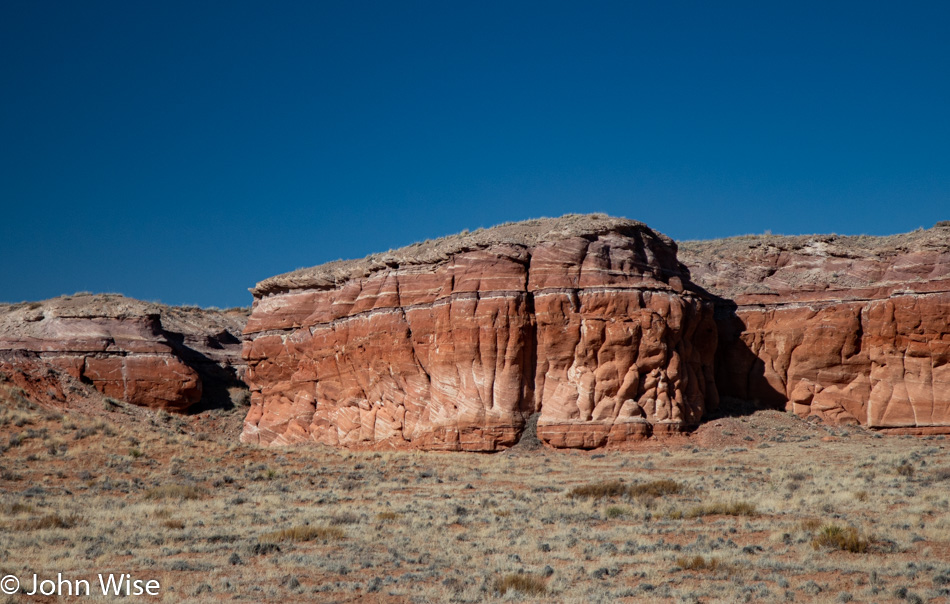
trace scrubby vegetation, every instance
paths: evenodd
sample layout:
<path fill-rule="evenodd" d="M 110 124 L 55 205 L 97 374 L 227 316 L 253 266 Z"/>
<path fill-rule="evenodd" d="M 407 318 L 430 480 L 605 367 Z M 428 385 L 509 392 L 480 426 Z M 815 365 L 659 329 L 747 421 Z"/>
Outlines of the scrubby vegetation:
<path fill-rule="evenodd" d="M 513 590 L 525 594 L 533 596 L 540 596 L 546 593 L 546 586 L 543 579 L 527 574 L 509 574 L 496 580 L 494 584 L 494 591 L 501 595 L 505 595 L 508 591 Z"/>
<path fill-rule="evenodd" d="M 681 485 L 669 479 L 663 479 L 628 485 L 619 480 L 598 482 L 574 487 L 569 493 L 570 497 L 578 498 L 601 499 L 615 497 L 661 497 L 665 495 L 678 494 L 683 490 Z"/>
<path fill-rule="evenodd" d="M 90 567 L 135 570 L 162 581 L 164 601 L 283 601 L 492 602 L 496 601 L 605 602 L 943 601 L 950 597 L 950 566 L 941 553 L 950 550 L 950 457 L 944 437 L 880 437 L 852 429 L 847 439 L 834 429 L 806 424 L 776 424 L 751 415 L 743 426 L 757 439 L 726 450 L 701 448 L 689 439 L 645 443 L 639 450 L 579 452 L 513 450 L 489 456 L 459 453 L 349 451 L 329 448 L 266 449 L 238 444 L 226 433 L 198 436 L 181 416 L 155 414 L 143 421 L 93 405 L 106 419 L 47 410 L 3 394 L 0 387 L 0 545 L 2 573 L 78 576 Z M 833 432 L 836 442 L 820 440 Z"/>
<path fill-rule="evenodd" d="M 696 555 L 692 557 L 678 557 L 676 561 L 677 566 L 684 570 L 705 571 L 707 570 L 712 571 L 717 570 L 720 566 L 719 561 L 715 558 L 711 558 L 707 559 L 700 555 Z"/>
<path fill-rule="evenodd" d="M 830 524 L 823 527 L 818 534 L 811 540 L 812 546 L 816 549 L 829 548 L 856 553 L 863 553 L 867 551 L 870 543 L 869 540 L 863 537 L 855 527 L 842 527 L 834 524 Z"/>
<path fill-rule="evenodd" d="M 341 528 L 334 526 L 297 526 L 290 528 L 267 533 L 260 536 L 259 540 L 263 543 L 273 543 L 285 541 L 301 542 L 317 540 L 326 541 L 334 541 L 344 539 L 345 533 Z"/>
<path fill-rule="evenodd" d="M 746 501 L 738 502 L 729 502 L 715 501 L 692 507 L 683 515 L 688 518 L 693 518 L 716 515 L 735 516 L 757 516 L 756 506 L 752 503 Z"/>

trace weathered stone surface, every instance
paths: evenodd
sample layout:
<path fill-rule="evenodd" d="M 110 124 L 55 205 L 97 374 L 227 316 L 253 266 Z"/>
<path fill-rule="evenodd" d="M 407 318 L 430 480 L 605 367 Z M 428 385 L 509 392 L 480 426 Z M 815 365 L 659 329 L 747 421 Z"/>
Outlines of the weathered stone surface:
<path fill-rule="evenodd" d="M 245 319 L 238 313 L 227 314 L 214 311 L 168 307 L 113 295 L 75 295 L 39 302 L 0 306 L 0 368 L 26 390 L 35 382 L 51 389 L 41 377 L 52 368 L 63 372 L 82 383 L 88 384 L 104 395 L 146 407 L 176 411 L 187 411 L 203 399 L 203 378 L 216 388 L 222 385 L 214 379 L 230 371 L 236 381 L 244 366 L 239 357 L 240 344 L 239 335 Z M 35 392 L 37 400 L 69 400 L 70 389 L 60 389 L 55 394 Z"/>
<path fill-rule="evenodd" d="M 711 305 L 687 289 L 688 275 L 677 262 L 675 243 L 637 222 L 597 216 L 572 216 L 507 225 L 428 242 L 359 261 L 339 262 L 268 279 L 254 288 L 255 302 L 247 325 L 244 352 L 252 401 L 241 440 L 279 445 L 307 441 L 354 447 L 384 446 L 458 450 L 491 451 L 515 444 L 529 415 L 539 412 L 537 437 L 556 447 L 590 447 L 633 440 L 697 424 L 707 405 L 716 405 L 712 365 L 716 334 Z"/>
<path fill-rule="evenodd" d="M 721 396 L 758 401 L 764 406 L 784 407 L 803 416 L 816 415 L 837 423 L 858 423 L 876 428 L 912 432 L 950 430 L 950 227 L 936 228 L 888 237 L 848 237 L 826 236 L 792 237 L 743 237 L 707 242 L 685 242 L 680 245 L 680 259 L 689 266 L 694 282 L 721 298 L 716 307 L 720 332 L 716 379 Z"/>

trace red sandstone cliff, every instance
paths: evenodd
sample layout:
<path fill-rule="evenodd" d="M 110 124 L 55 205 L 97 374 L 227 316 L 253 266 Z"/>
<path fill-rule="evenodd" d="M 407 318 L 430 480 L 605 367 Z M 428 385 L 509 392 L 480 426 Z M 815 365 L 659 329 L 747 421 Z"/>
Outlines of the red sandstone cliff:
<path fill-rule="evenodd" d="M 803 416 L 814 414 L 836 422 L 855 422 L 872 427 L 913 432 L 950 431 L 950 225 L 887 237 L 800 236 L 796 237 L 752 236 L 679 244 L 680 259 L 690 268 L 694 282 L 722 299 L 716 304 L 721 339 L 716 361 L 716 381 L 721 395 L 760 402 L 764 406 L 785 407 Z"/>
<path fill-rule="evenodd" d="M 356 261 L 341 261 L 268 279 L 257 285 L 244 350 L 252 402 L 241 440 L 273 445 L 309 441 L 345 446 L 380 446 L 489 451 L 515 444 L 530 415 L 538 413 L 538 438 L 556 447 L 597 447 L 697 425 L 707 405 L 716 405 L 712 360 L 717 340 L 711 304 L 690 291 L 673 241 L 638 222 L 593 215 L 529 221 L 444 238 Z"/>
<path fill-rule="evenodd" d="M 85 398 L 84 388 L 91 387 L 104 395 L 146 407 L 176 411 L 189 410 L 202 403 L 211 407 L 220 403 L 227 387 L 239 385 L 243 372 L 239 339 L 246 317 L 242 312 L 223 312 L 152 304 L 116 295 L 86 295 L 80 294 L 40 302 L 0 305 L 0 374 L 23 389 L 36 401 L 47 404 L 68 403 L 71 398 Z"/>

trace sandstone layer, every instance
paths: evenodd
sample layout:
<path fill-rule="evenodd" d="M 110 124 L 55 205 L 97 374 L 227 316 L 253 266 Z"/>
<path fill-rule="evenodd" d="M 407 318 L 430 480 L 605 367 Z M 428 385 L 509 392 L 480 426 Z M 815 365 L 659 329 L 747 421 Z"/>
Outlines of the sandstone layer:
<path fill-rule="evenodd" d="M 244 366 L 240 356 L 240 334 L 246 319 L 245 312 L 208 311 L 192 307 L 172 307 L 144 302 L 117 295 L 90 295 L 80 294 L 40 302 L 0 305 L 0 372 L 41 402 L 68 402 L 70 397 L 83 395 L 76 384 L 86 384 L 106 396 L 151 408 L 182 412 L 205 406 L 220 406 L 228 388 L 239 386 Z M 55 378 L 61 372 L 78 383 Z"/>
<path fill-rule="evenodd" d="M 690 268 L 694 282 L 718 297 L 719 348 L 716 359 L 716 382 L 721 396 L 756 401 L 764 407 L 785 408 L 802 416 L 815 415 L 837 423 L 858 423 L 874 428 L 915 433 L 950 431 L 950 225 L 887 237 L 795 236 L 747 236 L 714 241 L 686 242 L 679 244 L 680 259 Z"/>
<path fill-rule="evenodd" d="M 538 414 L 537 437 L 552 446 L 591 448 L 696 426 L 708 406 L 717 404 L 712 362 L 717 339 L 711 303 L 691 291 L 687 273 L 677 261 L 674 241 L 637 222 L 593 215 L 527 221 L 430 241 L 356 261 L 340 261 L 267 279 L 252 290 L 255 300 L 245 332 L 246 380 L 253 394 L 241 440 L 265 444 L 315 442 L 341 446 L 493 451 L 516 443 L 529 416 Z"/>

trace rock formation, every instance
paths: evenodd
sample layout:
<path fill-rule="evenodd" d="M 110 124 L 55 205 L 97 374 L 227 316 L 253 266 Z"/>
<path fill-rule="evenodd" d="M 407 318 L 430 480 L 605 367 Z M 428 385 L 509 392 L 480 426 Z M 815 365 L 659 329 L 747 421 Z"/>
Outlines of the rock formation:
<path fill-rule="evenodd" d="M 152 304 L 116 295 L 86 295 L 80 294 L 41 302 L 0 305 L 0 372 L 38 400 L 67 402 L 72 394 L 80 395 L 77 385 L 51 378 L 63 373 L 109 397 L 152 408 L 185 412 L 200 404 L 216 405 L 227 387 L 239 385 L 244 366 L 240 358 L 240 333 L 246 318 L 242 312 L 227 313 Z"/>
<path fill-rule="evenodd" d="M 761 406 L 787 408 L 802 416 L 815 415 L 837 423 L 858 423 L 875 428 L 917 433 L 950 431 L 950 224 L 943 223 L 932 229 L 887 237 L 799 236 L 795 237 L 751 236 L 680 244 L 680 258 L 691 270 L 693 281 L 721 299 L 716 303 L 720 343 L 716 361 L 716 382 L 721 396 L 758 401 Z"/>
<path fill-rule="evenodd" d="M 688 273 L 677 263 L 674 241 L 637 222 L 594 215 L 521 222 L 426 242 L 357 261 L 340 261 L 267 279 L 252 290 L 255 300 L 245 332 L 246 379 L 253 393 L 241 440 L 266 444 L 313 442 L 347 446 L 493 451 L 516 443 L 528 417 L 538 412 L 537 435 L 554 447 L 597 447 L 697 425 L 707 406 L 716 404 L 712 362 L 716 340 L 711 303 L 689 290 Z"/>
<path fill-rule="evenodd" d="M 60 405 L 104 395 L 154 409 L 193 411 L 230 405 L 230 395 L 246 381 L 252 392 L 241 440 L 268 445 L 314 442 L 338 446 L 494 451 L 516 444 L 528 423 L 541 441 L 555 447 L 596 448 L 692 428 L 724 398 L 844 423 L 904 433 L 950 433 L 950 224 L 891 237 L 753 236 L 680 244 L 634 220 L 575 215 L 481 229 L 351 261 L 339 261 L 266 279 L 255 287 L 252 314 L 162 306 L 113 295 L 74 295 L 41 302 L 0 305 L 0 381 L 12 382 L 39 403 Z"/>

